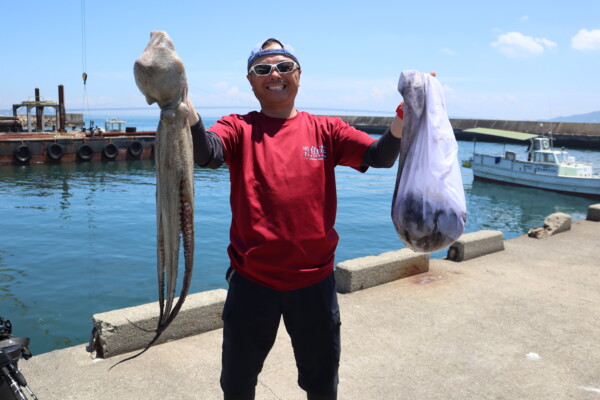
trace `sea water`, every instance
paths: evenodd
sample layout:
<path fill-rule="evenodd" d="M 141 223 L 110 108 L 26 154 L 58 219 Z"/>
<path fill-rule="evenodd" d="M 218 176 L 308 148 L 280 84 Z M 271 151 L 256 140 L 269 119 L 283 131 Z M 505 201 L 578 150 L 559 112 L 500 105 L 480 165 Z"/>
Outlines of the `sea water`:
<path fill-rule="evenodd" d="M 156 247 L 155 168 L 153 160 L 140 161 L 83 163 L 0 167 L 0 316 L 12 321 L 14 336 L 31 337 L 31 351 L 36 354 L 88 342 L 92 328 L 92 314 L 157 301 Z M 396 234 L 390 215 L 397 165 L 389 169 L 370 169 L 365 175 L 345 166 L 336 168 L 339 206 L 336 226 L 340 239 L 336 257 L 337 262 L 400 249 L 405 247 Z M 467 203 L 467 232 L 488 229 L 502 231 L 506 239 L 525 234 L 530 228 L 542 226 L 545 216 L 555 212 L 564 212 L 578 219 L 584 218 L 592 200 L 544 191 L 473 181 L 471 169 L 461 168 Z M 228 266 L 227 250 L 230 222 L 228 169 L 207 170 L 195 167 L 195 265 L 190 293 L 227 287 L 224 274 Z M 522 156 L 526 146 L 477 143 L 477 152 L 496 154 L 511 150 Z M 125 118 L 128 126 L 137 126 L 138 130 L 155 129 L 157 119 L 145 117 Z M 600 152 L 573 149 L 570 154 L 579 160 L 593 161 L 600 166 Z M 467 159 L 473 152 L 473 142 L 459 142 L 459 159 Z M 432 258 L 445 257 L 445 250 L 432 254 Z M 206 120 L 208 127 L 215 120 Z"/>

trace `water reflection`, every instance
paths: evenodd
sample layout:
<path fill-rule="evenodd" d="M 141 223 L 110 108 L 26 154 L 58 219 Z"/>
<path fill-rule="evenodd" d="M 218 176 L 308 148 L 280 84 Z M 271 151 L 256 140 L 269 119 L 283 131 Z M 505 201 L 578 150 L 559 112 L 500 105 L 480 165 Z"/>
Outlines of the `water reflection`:
<path fill-rule="evenodd" d="M 16 309 L 23 310 L 27 309 L 26 304 L 17 297 L 18 290 L 16 290 L 23 280 L 27 277 L 25 271 L 7 266 L 3 261 L 2 255 L 4 252 L 0 250 L 0 304 L 9 304 Z M 3 306 L 0 310 L 0 317 L 5 317 L 1 314 L 6 311 Z"/>
<path fill-rule="evenodd" d="M 553 193 L 540 189 L 519 187 L 475 180 L 470 186 L 465 188 L 467 207 L 469 214 L 467 226 L 477 228 L 472 230 L 485 229 L 500 230 L 505 232 L 505 238 L 512 237 L 526 233 L 529 229 L 542 225 L 545 218 L 550 214 L 557 212 L 562 212 L 572 215 L 574 219 L 584 218 L 590 201 L 581 197 Z"/>
<path fill-rule="evenodd" d="M 67 179 L 62 177 L 61 194 L 60 209 L 64 210 L 68 209 L 70 205 L 70 201 L 69 200 L 72 195 L 69 191 L 69 184 Z"/>

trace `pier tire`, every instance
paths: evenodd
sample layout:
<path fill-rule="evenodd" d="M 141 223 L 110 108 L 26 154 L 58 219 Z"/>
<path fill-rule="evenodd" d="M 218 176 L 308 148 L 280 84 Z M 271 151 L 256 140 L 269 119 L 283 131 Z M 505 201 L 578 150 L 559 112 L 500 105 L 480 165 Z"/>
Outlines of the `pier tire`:
<path fill-rule="evenodd" d="M 113 160 L 118 156 L 119 150 L 117 146 L 113 143 L 108 143 L 103 149 L 103 154 L 105 158 L 109 160 Z"/>
<path fill-rule="evenodd" d="M 90 161 L 93 155 L 93 149 L 87 144 L 83 144 L 78 148 L 77 153 L 77 155 L 79 159 L 83 161 Z"/>
<path fill-rule="evenodd" d="M 58 161 L 63 156 L 64 152 L 64 147 L 61 145 L 57 143 L 53 143 L 48 147 L 47 152 L 48 156 L 53 160 Z"/>
<path fill-rule="evenodd" d="M 14 151 L 14 155 L 17 160 L 22 163 L 26 163 L 30 160 L 32 155 L 30 150 L 28 146 L 26 145 L 19 145 Z"/>
<path fill-rule="evenodd" d="M 143 150 L 143 146 L 141 142 L 137 141 L 133 141 L 129 146 L 128 149 L 128 153 L 133 157 L 139 157 L 141 154 Z"/>

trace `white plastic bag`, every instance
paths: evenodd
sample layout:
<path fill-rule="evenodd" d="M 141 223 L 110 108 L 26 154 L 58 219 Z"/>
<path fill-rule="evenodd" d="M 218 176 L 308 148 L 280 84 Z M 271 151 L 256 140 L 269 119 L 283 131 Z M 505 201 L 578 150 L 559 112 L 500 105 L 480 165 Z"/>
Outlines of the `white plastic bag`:
<path fill-rule="evenodd" d="M 403 132 L 398 172 L 392 205 L 392 219 L 397 232 L 403 242 L 412 249 L 419 252 L 434 252 L 449 246 L 462 235 L 466 222 L 466 203 L 458 159 L 458 147 L 447 114 L 441 85 L 437 79 L 431 75 L 410 70 L 401 72 L 398 88 L 404 99 L 404 107 Z"/>

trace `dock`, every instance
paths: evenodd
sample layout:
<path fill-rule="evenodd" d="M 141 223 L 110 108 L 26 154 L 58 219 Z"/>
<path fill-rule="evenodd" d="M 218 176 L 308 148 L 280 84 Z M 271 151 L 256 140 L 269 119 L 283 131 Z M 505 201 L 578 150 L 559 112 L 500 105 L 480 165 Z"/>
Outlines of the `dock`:
<path fill-rule="evenodd" d="M 155 139 L 155 132 L 111 132 L 99 134 L 93 134 L 89 132 L 45 132 L 37 134 L 31 134 L 9 133 L 0 135 L 0 166 L 16 165 L 65 163 L 97 161 L 117 161 L 133 159 L 152 159 Z"/>
<path fill-rule="evenodd" d="M 155 137 L 155 131 L 137 132 L 136 127 L 123 127 L 127 121 L 116 119 L 106 120 L 105 130 L 83 127 L 83 114 L 66 114 L 64 89 L 63 85 L 58 85 L 58 102 L 41 99 L 39 88 L 35 88 L 35 98 L 12 105 L 13 117 L 0 117 L 0 166 L 39 164 L 50 164 L 97 161 L 118 161 L 134 159 L 152 159 Z M 21 122 L 23 115 L 17 114 L 20 108 L 26 108 L 26 123 Z M 54 115 L 46 116 L 44 111 L 48 108 L 54 110 Z M 46 126 L 51 121 L 51 127 Z"/>
<path fill-rule="evenodd" d="M 503 246 L 488 254 L 484 252 L 457 262 L 446 259 L 430 260 L 427 272 L 339 295 L 342 323 L 342 350 L 340 371 L 339 400 L 393 399 L 447 400 L 516 399 L 522 400 L 561 399 L 600 400 L 600 227 L 600 205 L 596 205 L 594 219 L 573 221 L 569 230 L 541 239 L 522 236 L 503 241 Z M 19 366 L 31 388 L 40 399 L 112 400 L 117 399 L 223 399 L 219 383 L 222 330 L 218 329 L 155 346 L 141 356 L 109 370 L 113 364 L 136 353 L 131 352 L 104 359 L 92 357 L 85 344 L 34 356 L 28 360 L 19 360 Z M 290 340 L 281 323 L 279 335 L 259 378 L 256 398 L 264 400 L 299 400 L 307 397 L 297 384 L 296 369 Z"/>

